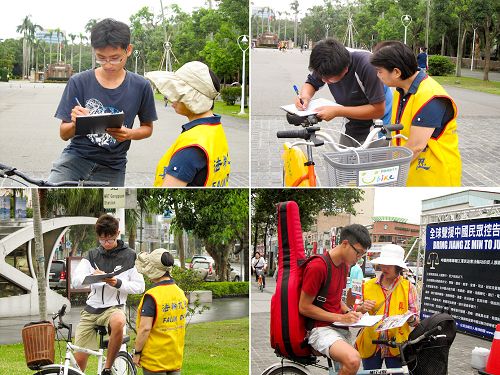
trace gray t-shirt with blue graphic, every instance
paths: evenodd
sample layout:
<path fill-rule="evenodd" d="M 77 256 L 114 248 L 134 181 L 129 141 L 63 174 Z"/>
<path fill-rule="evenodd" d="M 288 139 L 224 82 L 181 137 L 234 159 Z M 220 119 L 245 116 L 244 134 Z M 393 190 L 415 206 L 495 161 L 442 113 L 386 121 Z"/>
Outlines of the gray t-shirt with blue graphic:
<path fill-rule="evenodd" d="M 127 128 L 132 128 L 137 115 L 140 122 L 151 122 L 157 120 L 157 116 L 152 89 L 148 81 L 141 76 L 128 71 L 124 80 L 120 86 L 114 89 L 108 89 L 101 86 L 96 78 L 94 70 L 88 70 L 71 77 L 67 84 L 56 112 L 55 117 L 65 122 L 71 122 L 71 112 L 77 103 L 75 98 L 93 114 L 100 113 L 113 113 L 123 111 L 125 115 L 124 124 Z M 103 134 L 92 134 L 84 136 L 74 136 L 64 152 L 72 154 L 111 168 L 119 170 L 124 169 L 127 161 L 126 154 L 130 146 L 130 141 L 119 142 L 110 135 L 105 133 Z"/>

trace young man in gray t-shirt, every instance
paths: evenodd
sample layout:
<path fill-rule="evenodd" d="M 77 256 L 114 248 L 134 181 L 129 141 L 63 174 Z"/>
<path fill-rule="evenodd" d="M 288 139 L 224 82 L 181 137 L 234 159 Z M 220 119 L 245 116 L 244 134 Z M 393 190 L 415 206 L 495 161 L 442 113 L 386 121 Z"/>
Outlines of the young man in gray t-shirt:
<path fill-rule="evenodd" d="M 104 19 L 96 24 L 91 31 L 91 44 L 95 52 L 96 62 L 102 66 L 94 70 L 88 70 L 71 77 L 67 84 L 54 117 L 61 119 L 60 135 L 63 140 L 71 140 L 69 145 L 64 149 L 59 159 L 54 162 L 49 178 L 49 182 L 74 181 L 107 181 L 112 186 L 124 186 L 126 163 L 126 155 L 132 140 L 140 140 L 152 136 L 153 124 L 157 117 L 152 89 L 148 81 L 142 77 L 124 69 L 128 58 L 132 52 L 130 41 L 130 29 L 126 24 L 110 19 Z M 112 113 L 124 111 L 125 116 L 123 125 L 119 128 L 110 128 L 102 134 L 75 135 L 75 124 L 77 116 L 92 114 Z M 133 129 L 134 119 L 139 116 L 140 126 Z"/>

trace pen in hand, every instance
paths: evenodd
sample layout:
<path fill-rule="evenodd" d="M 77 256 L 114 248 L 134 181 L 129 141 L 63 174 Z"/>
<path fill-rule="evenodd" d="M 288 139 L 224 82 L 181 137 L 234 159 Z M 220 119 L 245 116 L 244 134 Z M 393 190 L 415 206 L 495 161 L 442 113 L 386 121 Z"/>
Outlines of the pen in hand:
<path fill-rule="evenodd" d="M 79 101 L 77 97 L 74 98 L 78 106 L 83 107 Z"/>
<path fill-rule="evenodd" d="M 302 99 L 300 97 L 299 91 L 296 85 L 293 85 L 293 88 L 295 92 L 299 98 L 299 100 L 302 106 L 303 104 L 304 106 L 304 103 Z"/>

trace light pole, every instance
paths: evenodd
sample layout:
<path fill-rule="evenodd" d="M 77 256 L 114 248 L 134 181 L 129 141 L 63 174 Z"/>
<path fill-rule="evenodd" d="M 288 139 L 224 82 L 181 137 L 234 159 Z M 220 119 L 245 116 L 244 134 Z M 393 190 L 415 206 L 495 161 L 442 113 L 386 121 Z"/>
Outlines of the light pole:
<path fill-rule="evenodd" d="M 412 22 L 412 18 L 410 15 L 406 14 L 401 17 L 401 21 L 405 29 L 404 40 L 404 44 L 406 44 L 407 38 L 407 29 L 411 22 Z"/>
<path fill-rule="evenodd" d="M 134 50 L 135 64 L 135 72 L 137 75 L 138 60 L 139 54 L 140 56 L 140 51 L 138 50 Z"/>
<path fill-rule="evenodd" d="M 246 51 L 247 51 L 249 47 L 249 43 L 248 42 L 249 40 L 247 35 L 240 35 L 237 40 L 237 43 L 240 49 L 243 53 L 243 60 L 242 79 L 242 83 L 241 88 L 242 86 L 241 97 L 241 105 L 239 115 L 243 115 L 245 114 L 244 110 L 245 90 L 245 75 Z"/>
<path fill-rule="evenodd" d="M 325 36 L 326 40 L 328 38 L 329 28 L 330 30 L 330 25 L 328 24 L 325 25 L 326 33 L 326 38 Z"/>

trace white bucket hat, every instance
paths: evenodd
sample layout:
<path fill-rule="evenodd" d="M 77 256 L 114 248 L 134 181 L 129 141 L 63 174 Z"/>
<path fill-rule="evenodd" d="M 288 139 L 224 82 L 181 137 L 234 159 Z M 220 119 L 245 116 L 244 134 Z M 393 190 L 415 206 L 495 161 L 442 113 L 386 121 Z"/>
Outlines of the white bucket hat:
<path fill-rule="evenodd" d="M 382 247 L 380 251 L 380 257 L 376 258 L 371 261 L 372 264 L 387 265 L 392 265 L 401 267 L 405 269 L 409 269 L 404 261 L 404 250 L 401 246 L 393 244 L 387 244 Z"/>
<path fill-rule="evenodd" d="M 155 250 L 150 253 L 144 252 L 139 253 L 135 262 L 136 267 L 139 273 L 145 275 L 151 279 L 157 279 L 163 276 L 167 271 L 172 272 L 172 266 L 165 266 L 162 262 L 162 255 L 168 250 L 161 248 Z"/>
<path fill-rule="evenodd" d="M 158 71 L 146 72 L 145 77 L 153 82 L 160 92 L 171 101 L 176 101 L 184 103 L 191 112 L 198 114 L 209 111 L 212 106 L 214 100 L 219 94 L 215 88 L 212 79 L 210 75 L 208 66 L 201 62 L 197 61 L 193 61 L 185 64 L 175 72 Z"/>

